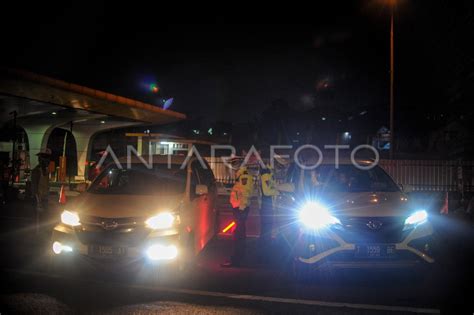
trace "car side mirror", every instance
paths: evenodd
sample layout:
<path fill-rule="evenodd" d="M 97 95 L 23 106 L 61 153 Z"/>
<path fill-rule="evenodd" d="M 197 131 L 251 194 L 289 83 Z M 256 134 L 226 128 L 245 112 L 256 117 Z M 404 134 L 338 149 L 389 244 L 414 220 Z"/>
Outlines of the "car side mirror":
<path fill-rule="evenodd" d="M 76 189 L 75 189 L 76 191 L 81 193 L 86 191 L 87 187 L 87 183 L 79 183 L 76 185 Z"/>
<path fill-rule="evenodd" d="M 291 193 L 295 191 L 295 187 L 293 183 L 282 183 L 277 185 L 277 190 L 284 192 L 286 192 Z"/>
<path fill-rule="evenodd" d="M 202 195 L 208 194 L 208 187 L 205 185 L 204 185 L 198 184 L 200 185 L 196 185 L 195 192 L 195 194 L 199 196 Z"/>

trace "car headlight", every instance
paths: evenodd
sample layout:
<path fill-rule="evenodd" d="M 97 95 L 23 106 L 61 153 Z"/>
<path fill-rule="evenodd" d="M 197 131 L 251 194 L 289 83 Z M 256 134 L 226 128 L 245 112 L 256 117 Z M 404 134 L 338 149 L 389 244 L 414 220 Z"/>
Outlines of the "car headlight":
<path fill-rule="evenodd" d="M 427 221 L 428 215 L 427 211 L 425 210 L 418 210 L 409 216 L 405 221 L 405 225 L 418 225 Z"/>
<path fill-rule="evenodd" d="M 163 212 L 146 220 L 145 223 L 148 228 L 155 229 L 164 229 L 171 228 L 175 222 L 176 218 L 172 213 L 168 212 Z"/>
<path fill-rule="evenodd" d="M 318 229 L 330 226 L 336 224 L 341 224 L 340 220 L 333 216 L 329 213 L 328 209 L 321 205 L 320 204 L 311 202 L 304 205 L 300 211 L 299 216 L 301 222 L 307 227 L 313 229 Z"/>
<path fill-rule="evenodd" d="M 77 226 L 81 225 L 79 216 L 78 215 L 76 212 L 68 211 L 69 210 L 64 210 L 61 215 L 61 222 L 67 225 L 73 226 Z"/>

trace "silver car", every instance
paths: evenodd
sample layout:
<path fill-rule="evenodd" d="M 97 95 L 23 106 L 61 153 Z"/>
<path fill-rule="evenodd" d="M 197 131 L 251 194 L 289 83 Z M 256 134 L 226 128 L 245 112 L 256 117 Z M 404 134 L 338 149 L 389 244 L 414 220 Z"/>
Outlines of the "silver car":
<path fill-rule="evenodd" d="M 294 164 L 289 168 L 286 180 L 294 189 L 293 193 L 281 194 L 279 198 L 276 219 L 278 230 L 278 236 L 297 273 L 315 269 L 338 268 L 393 268 L 406 267 L 411 268 L 418 265 L 433 264 L 435 260 L 433 256 L 432 245 L 434 231 L 427 210 L 421 205 L 414 204 L 384 170 L 377 166 L 367 170 L 363 170 L 348 161 L 341 162 L 337 167 L 333 164 L 322 164 L 314 169 L 304 169 Z M 358 161 L 359 165 L 368 166 L 371 161 Z"/>

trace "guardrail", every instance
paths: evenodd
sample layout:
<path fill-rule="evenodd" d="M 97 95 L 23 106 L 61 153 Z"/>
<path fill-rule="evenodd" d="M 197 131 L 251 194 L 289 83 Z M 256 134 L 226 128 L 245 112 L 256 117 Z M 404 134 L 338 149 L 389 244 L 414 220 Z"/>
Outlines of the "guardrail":
<path fill-rule="evenodd" d="M 406 186 L 408 185 L 412 186 L 414 191 L 436 192 L 455 191 L 474 192 L 474 161 L 431 160 L 380 160 L 379 165 L 393 178 L 396 183 Z M 217 157 L 213 158 L 207 157 L 206 159 L 212 170 L 217 181 L 226 184 L 230 184 L 234 183 L 235 179 L 234 171 L 230 169 L 223 163 L 222 159 Z M 283 174 L 278 174 L 277 179 Z"/>
<path fill-rule="evenodd" d="M 443 191 L 461 191 L 470 192 L 474 191 L 474 180 L 473 175 L 474 161 L 431 160 L 380 160 L 379 165 L 398 183 L 404 185 L 411 185 L 415 191 L 426 191 L 430 192 Z"/>

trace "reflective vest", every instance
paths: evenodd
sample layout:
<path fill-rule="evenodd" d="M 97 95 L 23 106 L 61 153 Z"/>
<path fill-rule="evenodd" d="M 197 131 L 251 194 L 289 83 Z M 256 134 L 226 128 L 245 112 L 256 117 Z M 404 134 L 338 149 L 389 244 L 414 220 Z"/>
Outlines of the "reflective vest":
<path fill-rule="evenodd" d="M 261 175 L 261 178 L 262 192 L 264 196 L 271 197 L 275 196 L 279 194 L 278 190 L 276 188 L 276 184 L 273 178 L 273 174 L 271 173 L 266 173 Z"/>
<path fill-rule="evenodd" d="M 237 180 L 233 187 L 231 191 L 230 198 L 230 202 L 233 208 L 240 208 L 238 209 L 243 210 L 250 205 L 250 197 L 252 193 L 253 189 L 253 176 L 246 174 L 242 174 Z"/>

